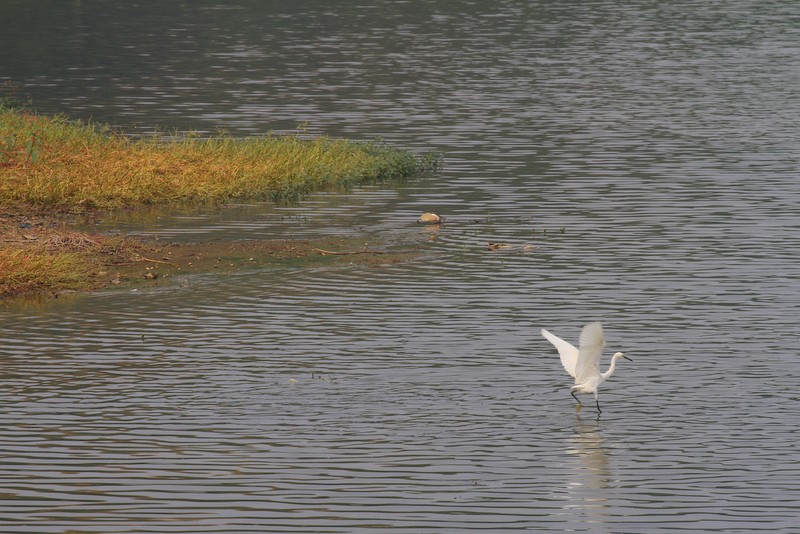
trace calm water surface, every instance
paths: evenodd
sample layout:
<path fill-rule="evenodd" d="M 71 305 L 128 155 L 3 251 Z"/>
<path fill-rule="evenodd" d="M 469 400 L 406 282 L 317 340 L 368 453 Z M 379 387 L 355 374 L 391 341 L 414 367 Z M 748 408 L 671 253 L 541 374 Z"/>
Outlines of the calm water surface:
<path fill-rule="evenodd" d="M 13 2 L 0 25 L 0 76 L 15 80 L 43 111 L 106 121 L 143 133 L 157 126 L 254 135 L 306 126 L 307 131 L 364 140 L 379 136 L 413 150 L 443 150 L 447 168 L 437 177 L 395 187 L 315 195 L 296 207 L 254 205 L 145 218 L 110 216 L 104 226 L 180 240 L 351 235 L 418 243 L 423 252 L 417 261 L 388 265 L 258 270 L 226 276 L 204 275 L 141 291 L 115 290 L 41 304 L 5 304 L 0 311 L 0 531 L 10 533 L 465 532 L 469 531 L 688 532 L 800 532 L 800 417 L 798 345 L 800 305 L 799 129 L 800 109 L 800 6 L 787 2 L 734 0 L 729 2 L 395 2 L 301 3 L 203 0 L 190 3 Z M 604 320 L 609 350 L 630 355 L 601 391 L 602 417 L 589 405 L 577 414 L 558 357 L 538 332 L 543 326 L 574 342 L 583 322 Z M 413 222 L 426 209 L 445 214 L 450 222 L 437 229 L 420 229 Z M 489 252 L 488 242 L 512 243 L 513 248 Z"/>

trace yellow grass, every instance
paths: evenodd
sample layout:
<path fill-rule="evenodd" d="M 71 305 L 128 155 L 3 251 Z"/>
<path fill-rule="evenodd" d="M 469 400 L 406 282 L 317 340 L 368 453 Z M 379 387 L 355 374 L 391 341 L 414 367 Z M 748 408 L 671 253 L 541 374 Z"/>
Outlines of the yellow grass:
<path fill-rule="evenodd" d="M 28 214 L 52 214 L 56 212 L 193 202 L 216 203 L 234 199 L 294 198 L 310 191 L 385 179 L 402 179 L 437 168 L 440 158 L 432 153 L 421 157 L 377 143 L 359 143 L 327 138 L 303 140 L 294 137 L 232 138 L 198 139 L 187 136 L 155 137 L 135 141 L 104 126 L 70 121 L 63 117 L 47 117 L 6 105 L 0 98 L 0 296 L 90 288 L 100 285 L 110 258 L 130 257 L 141 244 L 127 240 L 112 242 L 114 238 L 50 229 L 50 225 L 25 223 Z"/>
<path fill-rule="evenodd" d="M 84 260 L 79 254 L 67 252 L 50 252 L 46 250 L 2 247 L 0 251 L 0 297 L 4 294 L 13 294 L 45 290 L 83 289 L 88 286 L 87 278 L 89 274 L 89 268 Z"/>
<path fill-rule="evenodd" d="M 175 136 L 133 140 L 102 126 L 69 121 L 62 117 L 46 117 L 0 107 L 0 205 L 12 206 L 21 204 L 58 209 L 95 208 L 107 209 L 128 206 L 182 202 L 218 202 L 230 199 L 252 199 L 296 197 L 313 189 L 321 189 L 383 179 L 405 178 L 436 167 L 438 161 L 435 156 L 417 158 L 413 154 L 376 143 L 356 143 L 339 139 L 321 138 L 310 140 L 286 137 L 195 139 Z"/>

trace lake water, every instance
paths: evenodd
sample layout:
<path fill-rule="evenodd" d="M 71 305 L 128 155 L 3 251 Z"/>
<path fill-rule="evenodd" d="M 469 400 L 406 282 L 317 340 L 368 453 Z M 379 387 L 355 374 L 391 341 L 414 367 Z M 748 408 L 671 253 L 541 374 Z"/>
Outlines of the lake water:
<path fill-rule="evenodd" d="M 0 35 L 0 76 L 14 79 L 42 110 L 110 122 L 136 133 L 160 127 L 255 135 L 304 127 L 308 133 L 387 141 L 417 151 L 436 149 L 445 154 L 445 169 L 435 177 L 404 184 L 314 195 L 297 206 L 254 205 L 144 218 L 110 216 L 105 227 L 181 240 L 349 235 L 416 244 L 421 256 L 407 263 L 304 269 L 299 266 L 188 278 L 149 290 L 112 290 L 39 304 L 5 304 L 0 311 L 0 531 L 7 533 L 469 532 L 800 532 L 800 410 L 798 345 L 800 306 L 800 129 L 800 4 L 776 1 L 562 2 L 285 2 L 227 1 L 106 3 L 30 1 L 6 5 Z M 602 417 L 588 398 L 578 413 L 554 348 L 538 335 L 542 326 L 573 342 L 588 320 L 604 321 L 609 353 L 620 349 L 631 357 L 601 389 Z M 419 228 L 413 221 L 428 209 L 449 217 L 439 229 Z M 512 248 L 488 251 L 488 242 L 512 244 Z"/>

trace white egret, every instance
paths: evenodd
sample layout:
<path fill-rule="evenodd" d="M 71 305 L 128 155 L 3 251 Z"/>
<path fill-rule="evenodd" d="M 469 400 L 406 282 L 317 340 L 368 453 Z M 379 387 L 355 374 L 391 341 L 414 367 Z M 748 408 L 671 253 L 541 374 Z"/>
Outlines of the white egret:
<path fill-rule="evenodd" d="M 605 373 L 600 373 L 598 365 L 605 344 L 603 328 L 601 322 L 593 322 L 584 326 L 579 338 L 579 349 L 568 342 L 556 336 L 544 329 L 540 333 L 557 348 L 562 364 L 567 372 L 575 379 L 575 385 L 571 387 L 571 394 L 578 403 L 578 410 L 583 406 L 581 402 L 574 393 L 592 393 L 595 397 L 598 413 L 603 413 L 599 406 L 598 393 L 598 387 L 614 373 L 617 359 L 622 358 L 631 360 L 619 351 L 612 355 L 610 367 Z"/>

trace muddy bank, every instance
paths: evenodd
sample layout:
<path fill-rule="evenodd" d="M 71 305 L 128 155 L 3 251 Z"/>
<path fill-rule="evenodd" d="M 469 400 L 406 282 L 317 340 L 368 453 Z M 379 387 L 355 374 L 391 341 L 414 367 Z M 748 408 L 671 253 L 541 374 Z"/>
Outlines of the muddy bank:
<path fill-rule="evenodd" d="M 222 274 L 296 264 L 310 267 L 354 263 L 374 265 L 406 261 L 418 254 L 415 245 L 410 243 L 401 251 L 388 249 L 386 244 L 349 236 L 329 237 L 317 240 L 298 239 L 227 241 L 181 244 L 145 238 L 113 236 L 72 230 L 63 218 L 41 214 L 0 212 L 0 298 L 6 299 L 30 295 L 57 297 L 66 293 L 118 286 L 134 288 L 174 284 L 182 275 L 214 272 Z M 28 277 L 20 276 L 18 267 L 3 266 L 3 261 L 22 260 L 28 257 L 50 258 L 46 265 L 41 265 Z M 57 263 L 64 258 L 70 259 L 67 266 L 60 270 Z"/>

